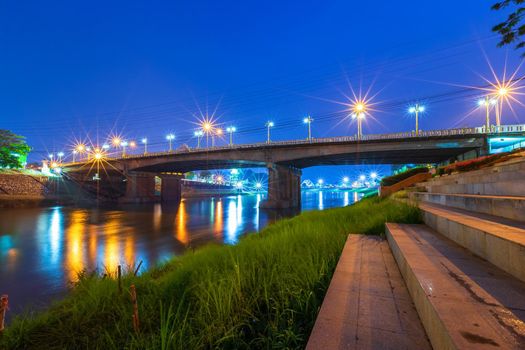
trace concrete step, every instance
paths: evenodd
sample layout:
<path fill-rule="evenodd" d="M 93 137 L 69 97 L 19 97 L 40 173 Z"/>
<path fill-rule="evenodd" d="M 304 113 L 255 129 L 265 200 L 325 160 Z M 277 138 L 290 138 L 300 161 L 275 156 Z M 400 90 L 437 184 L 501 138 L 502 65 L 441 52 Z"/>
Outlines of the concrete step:
<path fill-rule="evenodd" d="M 410 192 L 409 197 L 417 202 L 428 202 L 461 209 L 497 216 L 514 220 L 525 222 L 525 196 L 505 196 L 483 195 L 463 194 L 441 193 L 415 192 Z"/>
<path fill-rule="evenodd" d="M 525 284 L 487 262 L 471 254 L 463 248 L 424 225 L 386 224 L 387 238 L 393 253 L 432 345 L 434 349 L 525 349 Z"/>
<path fill-rule="evenodd" d="M 444 185 L 437 185 L 430 183 L 419 184 L 425 187 L 427 192 L 432 193 L 459 193 L 470 194 L 491 195 L 514 196 L 525 196 L 525 174 L 518 174 L 518 178 L 513 180 L 494 182 L 459 183 L 455 183 Z"/>
<path fill-rule="evenodd" d="M 459 193 L 491 195 L 525 196 L 525 160 L 519 159 L 496 165 L 488 168 L 444 176 L 436 177 L 418 185 L 425 187 L 427 192 L 438 193 Z"/>
<path fill-rule="evenodd" d="M 424 221 L 428 226 L 479 256 L 519 279 L 525 282 L 525 223 L 485 214 L 423 202 L 418 204 L 422 212 Z"/>
<path fill-rule="evenodd" d="M 430 345 L 394 259 L 386 241 L 378 237 L 359 235 L 350 235 L 345 245 L 307 345 L 308 350 L 322 349 L 431 349 Z"/>

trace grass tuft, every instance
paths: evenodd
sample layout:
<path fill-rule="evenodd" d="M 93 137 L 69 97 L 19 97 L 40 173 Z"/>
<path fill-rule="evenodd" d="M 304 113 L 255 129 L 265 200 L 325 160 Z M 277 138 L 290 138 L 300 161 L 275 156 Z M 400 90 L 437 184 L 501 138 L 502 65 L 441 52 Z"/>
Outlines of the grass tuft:
<path fill-rule="evenodd" d="M 210 245 L 176 258 L 137 277 L 128 272 L 122 279 L 123 293 L 119 294 L 116 280 L 108 272 L 106 279 L 85 273 L 67 297 L 37 316 L 18 316 L 0 338 L 0 348 L 17 349 L 76 349 L 80 348 L 107 349 L 189 349 L 212 348 L 250 349 L 265 348 L 304 348 L 346 239 L 349 233 L 384 234 L 385 221 L 409 223 L 420 223 L 420 213 L 416 208 L 387 199 L 372 198 L 344 208 L 307 212 L 291 219 L 282 220 L 267 227 L 259 233 L 246 236 L 235 246 Z M 133 283 L 136 287 L 139 307 L 140 333 L 134 333 L 132 325 L 132 308 L 129 296 L 129 287 Z"/>

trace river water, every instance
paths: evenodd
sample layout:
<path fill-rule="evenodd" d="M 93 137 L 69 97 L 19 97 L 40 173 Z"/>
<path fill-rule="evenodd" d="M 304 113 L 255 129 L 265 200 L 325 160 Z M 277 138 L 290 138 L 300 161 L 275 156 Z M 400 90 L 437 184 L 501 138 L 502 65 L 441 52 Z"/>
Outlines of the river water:
<path fill-rule="evenodd" d="M 10 316 L 28 309 L 38 309 L 64 294 L 71 282 L 75 280 L 79 271 L 95 271 L 102 273 L 107 270 L 114 271 L 119 264 L 125 267 L 137 266 L 141 262 L 141 270 L 209 242 L 234 245 L 243 235 L 259 231 L 273 221 L 297 213 L 258 209 L 264 194 L 185 199 L 178 205 L 159 204 L 134 206 L 88 208 L 63 206 L 34 208 L 0 209 L 0 294 L 9 294 Z M 302 191 L 302 210 L 321 210 L 332 207 L 346 206 L 358 200 L 358 194 L 350 191 Z"/>

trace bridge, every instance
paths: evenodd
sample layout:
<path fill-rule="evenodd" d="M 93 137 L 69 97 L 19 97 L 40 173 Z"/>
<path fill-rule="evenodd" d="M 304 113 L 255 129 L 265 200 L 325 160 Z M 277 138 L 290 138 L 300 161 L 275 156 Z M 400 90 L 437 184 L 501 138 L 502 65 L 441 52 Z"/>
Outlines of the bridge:
<path fill-rule="evenodd" d="M 64 174 L 84 183 L 98 181 L 97 185 L 115 193 L 119 200 L 133 202 L 151 201 L 154 197 L 156 176 L 161 177 L 161 200 L 166 201 L 180 200 L 181 182 L 184 173 L 195 170 L 266 167 L 269 173 L 268 184 L 268 200 L 262 205 L 271 208 L 290 208 L 300 206 L 301 169 L 321 165 L 396 164 L 421 164 L 438 163 L 471 158 L 512 148 L 519 144 L 525 146 L 525 125 L 505 125 L 487 132 L 484 128 L 466 128 L 430 131 L 422 131 L 417 135 L 412 132 L 374 135 L 326 138 L 236 145 L 206 148 L 180 149 L 172 151 L 120 157 L 104 157 L 104 170 L 96 169 L 100 166 L 94 164 L 95 160 L 64 164 L 63 168 Z M 92 176 L 92 172 L 97 172 L 96 180 Z"/>

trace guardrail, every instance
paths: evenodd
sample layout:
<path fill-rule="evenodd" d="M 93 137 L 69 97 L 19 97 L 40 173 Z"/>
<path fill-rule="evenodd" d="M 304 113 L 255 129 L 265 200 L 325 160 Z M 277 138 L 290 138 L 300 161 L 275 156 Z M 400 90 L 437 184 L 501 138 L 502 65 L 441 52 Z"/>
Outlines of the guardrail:
<path fill-rule="evenodd" d="M 385 134 L 377 134 L 363 135 L 360 139 L 356 136 L 348 136 L 324 138 L 317 138 L 297 140 L 264 142 L 248 144 L 243 144 L 196 148 L 189 147 L 170 151 L 158 152 L 149 152 L 146 154 L 132 154 L 121 156 L 106 158 L 113 160 L 142 158 L 163 156 L 167 155 L 228 150 L 234 149 L 239 150 L 254 148 L 283 146 L 290 145 L 303 145 L 323 143 L 329 143 L 352 142 L 363 141 L 409 139 L 433 137 L 469 135 L 477 135 L 481 134 L 486 135 L 505 133 L 525 133 L 525 123 L 518 125 L 512 125 L 492 126 L 489 133 L 487 133 L 485 126 L 481 127 L 446 129 L 442 130 L 420 131 L 417 136 L 414 131 Z M 79 161 L 74 163 L 68 163 L 68 165 L 82 164 L 86 161 Z"/>

